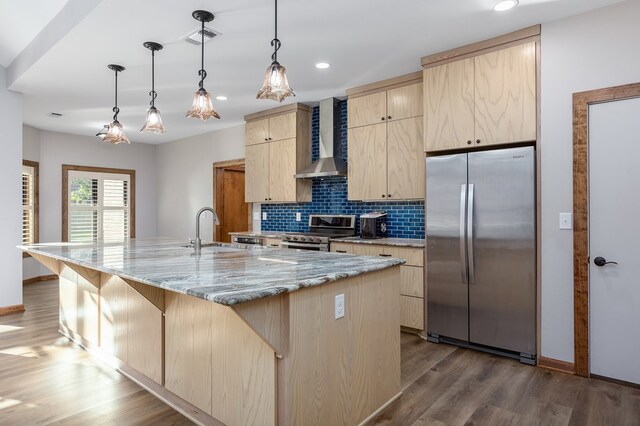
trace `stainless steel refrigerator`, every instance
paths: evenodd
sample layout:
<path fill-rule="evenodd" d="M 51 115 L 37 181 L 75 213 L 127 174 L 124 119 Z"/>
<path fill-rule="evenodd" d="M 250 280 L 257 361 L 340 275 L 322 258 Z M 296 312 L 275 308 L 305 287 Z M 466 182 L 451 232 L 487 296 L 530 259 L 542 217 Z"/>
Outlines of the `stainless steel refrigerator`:
<path fill-rule="evenodd" d="M 428 340 L 437 342 L 444 341 L 507 355 L 535 365 L 536 353 L 536 249 L 535 152 L 532 146 L 430 157 L 426 159 L 426 272 L 428 299 L 427 314 Z"/>

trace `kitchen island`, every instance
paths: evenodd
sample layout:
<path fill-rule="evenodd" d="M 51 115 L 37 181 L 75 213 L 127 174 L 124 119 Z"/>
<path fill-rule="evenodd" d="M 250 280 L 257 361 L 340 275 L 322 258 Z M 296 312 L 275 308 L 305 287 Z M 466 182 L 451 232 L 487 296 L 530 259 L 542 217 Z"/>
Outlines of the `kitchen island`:
<path fill-rule="evenodd" d="M 188 417 L 201 424 L 254 425 L 354 425 L 362 423 L 400 394 L 400 260 L 226 244 L 204 247 L 199 255 L 173 239 L 133 240 L 124 244 L 39 244 L 20 247 L 60 277 L 60 331 L 106 361 Z M 344 295 L 343 317 L 338 318 L 337 295 Z"/>

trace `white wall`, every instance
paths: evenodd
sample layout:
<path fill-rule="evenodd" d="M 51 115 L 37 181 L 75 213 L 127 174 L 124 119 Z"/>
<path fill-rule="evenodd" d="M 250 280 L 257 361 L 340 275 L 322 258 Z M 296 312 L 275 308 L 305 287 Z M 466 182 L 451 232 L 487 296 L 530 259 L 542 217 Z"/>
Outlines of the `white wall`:
<path fill-rule="evenodd" d="M 572 93 L 636 82 L 640 82 L 640 57 L 638 53 L 640 1 L 628 1 L 542 26 L 541 57 L 541 107 L 542 203 L 542 356 L 570 362 L 574 361 L 573 340 L 573 267 L 572 232 L 558 230 L 558 213 L 572 211 Z"/>
<path fill-rule="evenodd" d="M 22 206 L 21 193 L 22 135 L 22 94 L 6 90 L 6 69 L 0 66 L 0 129 L 2 129 L 0 164 L 0 198 L 2 202 L 0 209 L 0 271 L 2 271 L 2 278 L 0 282 L 0 307 L 12 306 L 22 304 L 22 272 L 20 266 L 21 252 L 15 247 L 21 243 L 21 210 L 18 206 Z"/>
<path fill-rule="evenodd" d="M 61 198 L 62 164 L 115 168 L 132 169 L 136 170 L 136 238 L 156 237 L 157 221 L 157 199 L 156 146 L 147 144 L 113 145 L 102 142 L 97 138 L 38 130 L 25 125 L 23 142 L 25 159 L 40 161 L 40 182 L 39 234 L 41 242 L 54 242 L 61 241 L 61 216 L 62 202 Z M 50 274 L 46 269 L 37 266 L 33 258 L 24 261 L 24 278 Z"/>
<path fill-rule="evenodd" d="M 216 162 L 244 158 L 244 126 L 242 125 L 159 145 L 157 147 L 158 195 L 158 235 L 182 239 L 195 238 L 195 214 L 202 206 L 213 206 L 213 173 L 212 164 Z M 212 217 L 208 213 L 202 217 L 201 238 L 210 239 L 213 234 Z"/>

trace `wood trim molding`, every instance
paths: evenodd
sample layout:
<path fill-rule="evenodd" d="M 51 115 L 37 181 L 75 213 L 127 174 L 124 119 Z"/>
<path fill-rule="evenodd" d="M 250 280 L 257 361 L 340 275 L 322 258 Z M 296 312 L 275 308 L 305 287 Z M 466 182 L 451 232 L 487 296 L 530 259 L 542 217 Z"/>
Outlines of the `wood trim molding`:
<path fill-rule="evenodd" d="M 418 71 L 413 73 L 412 73 L 384 80 L 348 89 L 346 91 L 347 96 L 351 98 L 370 94 L 381 91 L 404 86 L 416 83 L 419 83 L 423 81 L 423 71 Z"/>
<path fill-rule="evenodd" d="M 588 161 L 589 143 L 588 127 L 589 123 L 589 105 L 640 97 L 640 83 L 634 83 L 625 85 L 582 92 L 573 94 L 573 213 L 574 217 L 573 236 L 574 305 L 574 353 L 576 374 L 580 376 L 589 377 L 589 228 L 589 165 Z"/>
<path fill-rule="evenodd" d="M 80 171 L 100 173 L 127 174 L 130 176 L 130 238 L 135 238 L 135 226 L 136 222 L 135 217 L 136 194 L 135 187 L 135 175 L 136 171 L 131 169 L 106 168 L 102 167 L 84 166 L 62 164 L 62 197 L 61 201 L 62 207 L 62 231 L 61 240 L 66 243 L 68 239 L 68 207 L 67 203 L 68 191 L 68 177 L 69 171 Z"/>
<path fill-rule="evenodd" d="M 496 50 L 531 41 L 538 41 L 541 33 L 541 27 L 539 24 L 516 31 L 489 39 L 431 55 L 421 58 L 421 63 L 424 69 L 463 59 Z"/>
<path fill-rule="evenodd" d="M 294 103 L 254 113 L 243 116 L 245 121 L 251 121 L 264 118 L 288 113 L 300 110 L 304 111 L 309 112 L 311 111 L 311 107 L 307 105 L 299 103 Z"/>
<path fill-rule="evenodd" d="M 38 276 L 26 279 L 23 280 L 23 285 L 27 285 L 36 283 L 46 281 L 54 280 L 58 278 L 58 275 L 44 275 L 42 276 Z"/>
<path fill-rule="evenodd" d="M 23 304 L 19 304 L 21 305 L 15 305 L 3 307 L 0 307 L 0 316 L 12 314 L 16 313 L 20 313 L 25 311 L 25 308 Z"/>
<path fill-rule="evenodd" d="M 213 186 L 212 184 L 213 192 L 213 209 L 220 214 L 222 214 L 222 210 L 218 208 L 223 204 L 222 194 L 223 192 L 222 184 L 222 180 L 218 178 L 224 169 L 228 169 L 233 170 L 242 168 L 244 171 L 245 162 L 245 158 L 237 159 L 217 162 L 213 163 Z M 252 232 L 252 219 L 253 203 L 248 203 L 248 231 Z M 214 226 L 213 241 L 222 241 L 221 226 Z M 220 221 L 224 220 L 222 216 L 220 216 Z"/>
<path fill-rule="evenodd" d="M 568 362 L 540 356 L 538 358 L 538 367 L 545 368 L 551 370 L 558 371 L 570 374 L 575 374 L 575 364 Z"/>

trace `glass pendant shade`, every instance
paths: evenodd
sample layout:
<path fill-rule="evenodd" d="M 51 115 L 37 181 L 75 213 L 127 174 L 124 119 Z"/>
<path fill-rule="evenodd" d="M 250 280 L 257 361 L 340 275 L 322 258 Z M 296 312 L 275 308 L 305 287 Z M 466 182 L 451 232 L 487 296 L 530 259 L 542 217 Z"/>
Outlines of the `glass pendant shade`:
<path fill-rule="evenodd" d="M 295 96 L 294 92 L 290 87 L 286 75 L 286 68 L 275 61 L 267 68 L 262 88 L 257 92 L 257 99 L 269 99 L 281 102 L 288 96 Z"/>
<path fill-rule="evenodd" d="M 103 141 L 111 143 L 115 145 L 123 143 L 131 144 L 129 140 L 124 132 L 122 125 L 120 124 L 118 120 L 114 120 L 110 125 L 109 123 L 109 128 L 106 134 L 103 139 Z"/>
<path fill-rule="evenodd" d="M 153 106 L 147 110 L 147 114 L 145 123 L 141 130 L 142 131 L 150 132 L 158 134 L 165 134 L 166 130 L 163 124 L 161 116 L 159 110 Z"/>
<path fill-rule="evenodd" d="M 212 101 L 211 96 L 204 88 L 200 88 L 196 93 L 195 91 L 194 99 L 191 107 L 189 111 L 187 112 L 186 117 L 197 118 L 202 119 L 200 120 L 205 121 L 212 117 L 220 119 L 220 115 L 214 109 Z"/>
<path fill-rule="evenodd" d="M 106 123 L 103 127 L 96 135 L 98 137 L 103 141 L 109 129 L 109 125 L 107 124 Z"/>

